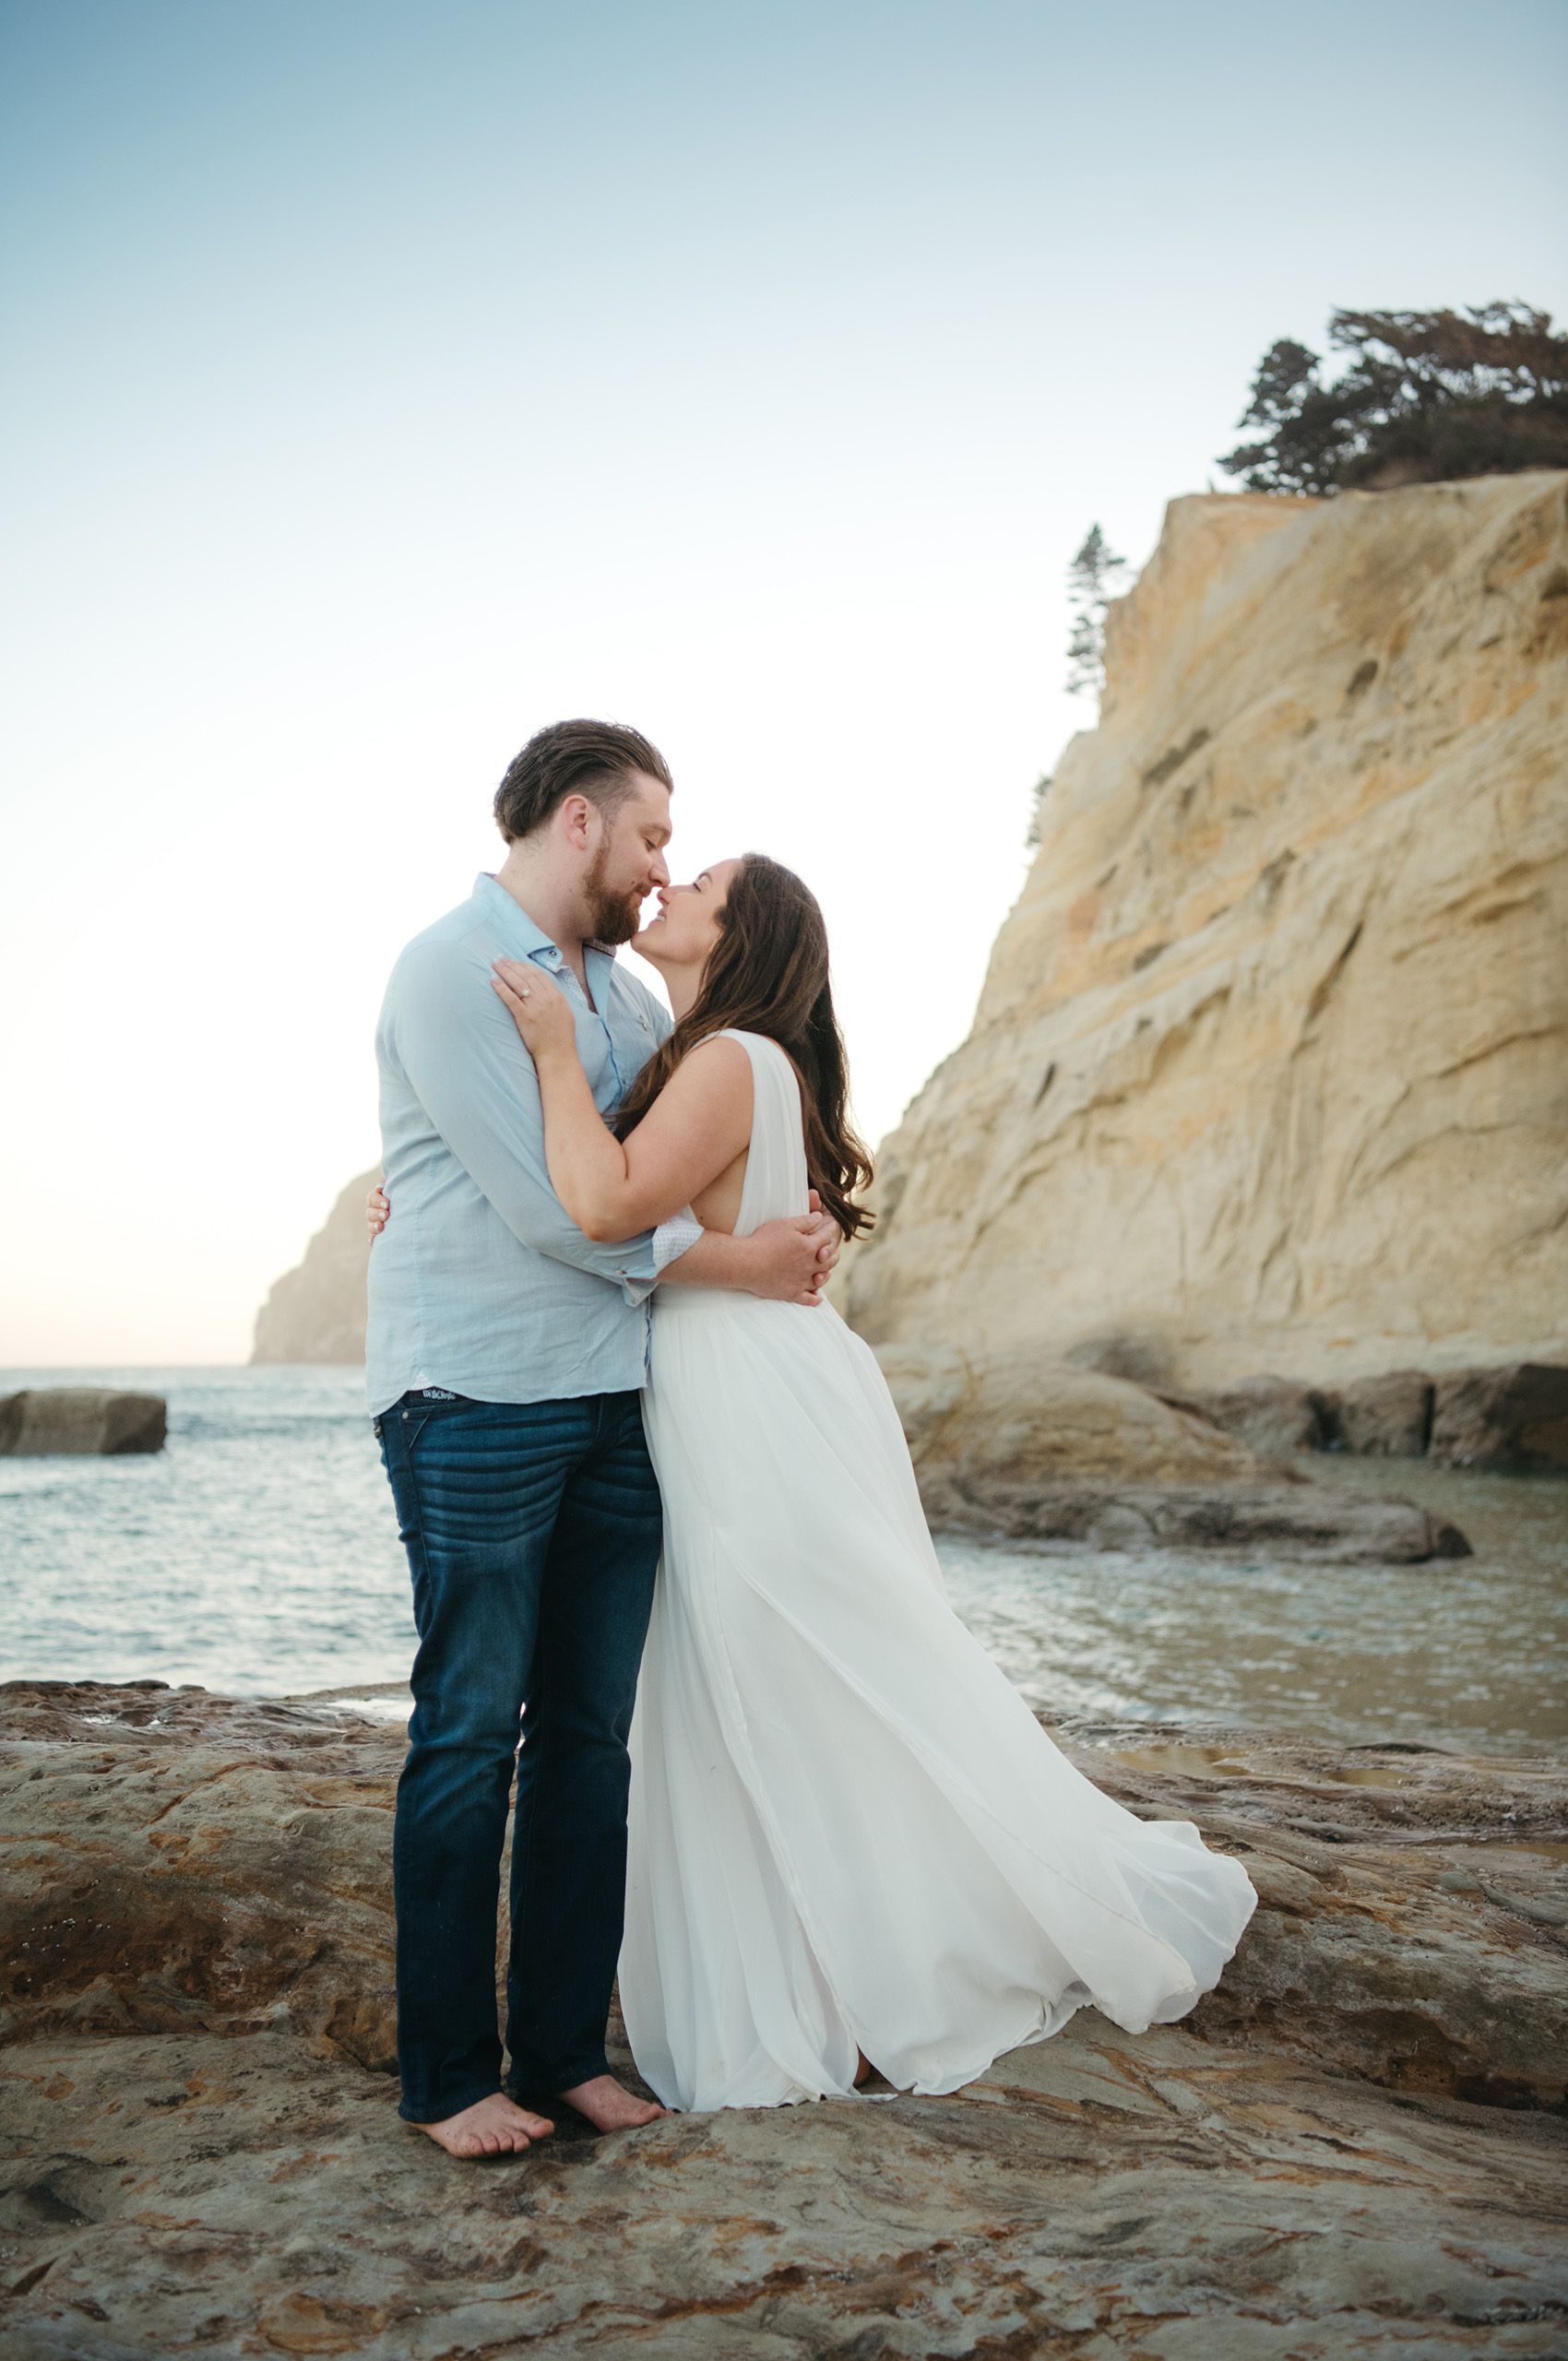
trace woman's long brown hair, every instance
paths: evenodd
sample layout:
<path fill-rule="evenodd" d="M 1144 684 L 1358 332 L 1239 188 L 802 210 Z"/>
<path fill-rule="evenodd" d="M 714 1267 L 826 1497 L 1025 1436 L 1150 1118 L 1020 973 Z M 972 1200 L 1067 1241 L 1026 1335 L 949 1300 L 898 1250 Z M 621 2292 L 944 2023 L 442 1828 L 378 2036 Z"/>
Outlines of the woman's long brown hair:
<path fill-rule="evenodd" d="M 671 1037 L 640 1071 L 619 1109 L 614 1130 L 624 1139 L 646 1113 L 682 1060 L 701 1041 L 726 1028 L 766 1034 L 790 1055 L 800 1079 L 808 1180 L 848 1239 L 870 1228 L 875 1216 L 851 1201 L 873 1176 L 870 1154 L 849 1123 L 847 1059 L 832 1001 L 826 929 L 816 900 L 797 874 L 766 856 L 750 852 L 742 859 L 719 917 L 719 937 L 706 964 L 697 998 Z"/>

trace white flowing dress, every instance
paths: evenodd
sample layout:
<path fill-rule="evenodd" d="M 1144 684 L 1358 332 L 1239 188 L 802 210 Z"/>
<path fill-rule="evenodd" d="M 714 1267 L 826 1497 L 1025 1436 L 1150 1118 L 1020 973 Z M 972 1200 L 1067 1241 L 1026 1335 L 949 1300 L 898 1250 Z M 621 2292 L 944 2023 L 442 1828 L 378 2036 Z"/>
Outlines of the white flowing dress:
<path fill-rule="evenodd" d="M 897 1411 L 873 1354 L 836 1312 L 715 1290 L 673 1287 L 659 1294 L 643 1412 L 665 1508 L 664 1552 L 634 1718 L 626 1931 L 618 1971 L 624 2020 L 638 2069 L 664 2103 L 683 2110 L 766 2106 L 852 2092 L 859 2047 L 894 2086 L 930 2094 L 956 2090 L 1012 2047 L 1049 2036 L 1088 2002 L 1131 2032 L 1181 2017 L 1219 1979 L 1257 1901 L 1241 1862 L 1208 1851 L 1191 1821 L 1141 1822 L 1074 1769 L 947 1601 Z M 796 1073 L 782 1049 L 763 1035 L 737 1032 L 753 1063 L 754 1124 L 737 1232 L 807 1209 L 807 1181 Z"/>

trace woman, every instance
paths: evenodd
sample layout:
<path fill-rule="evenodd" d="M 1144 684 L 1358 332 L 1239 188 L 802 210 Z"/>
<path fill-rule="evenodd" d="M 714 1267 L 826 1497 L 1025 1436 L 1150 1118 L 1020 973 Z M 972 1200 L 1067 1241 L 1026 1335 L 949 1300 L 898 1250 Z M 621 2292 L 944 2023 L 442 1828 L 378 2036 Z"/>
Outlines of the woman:
<path fill-rule="evenodd" d="M 872 1350 L 826 1305 L 813 1309 L 686 1287 L 659 1296 L 643 1414 L 665 1507 L 664 1555 L 634 1720 L 627 1917 L 618 1980 L 637 2068 L 665 2104 L 685 2109 L 771 2105 L 853 2091 L 871 2064 L 894 2086 L 933 2094 L 958 2088 L 1010 2047 L 1051 2035 L 1088 2001 L 1133 2032 L 1182 2016 L 1218 1980 L 1257 1899 L 1239 1861 L 1207 1852 L 1191 1822 L 1141 1823 L 1072 1767 L 947 1602 L 897 1412 Z M 676 1028 L 631 1088 L 612 1133 L 598 1112 L 576 1057 L 569 1003 L 538 967 L 500 960 L 493 978 L 539 1071 L 551 1182 L 590 1237 L 626 1239 L 690 1205 L 706 1227 L 742 1232 L 805 1208 L 811 1185 L 850 1237 L 869 1220 L 851 1202 L 870 1166 L 846 1121 L 846 1075 L 820 908 L 798 877 L 751 854 L 660 894 L 661 912 L 634 944 L 664 976 Z"/>

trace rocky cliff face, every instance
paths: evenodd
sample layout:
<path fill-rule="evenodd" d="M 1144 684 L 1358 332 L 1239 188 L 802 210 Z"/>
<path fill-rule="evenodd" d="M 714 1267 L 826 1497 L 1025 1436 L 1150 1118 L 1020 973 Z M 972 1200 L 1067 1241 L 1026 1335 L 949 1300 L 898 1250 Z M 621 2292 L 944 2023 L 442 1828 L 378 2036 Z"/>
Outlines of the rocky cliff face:
<path fill-rule="evenodd" d="M 311 1240 L 302 1263 L 276 1281 L 256 1318 L 252 1363 L 356 1363 L 363 1360 L 366 1315 L 366 1274 L 369 1246 L 364 1198 L 378 1174 L 372 1169 L 352 1180 L 339 1196 L 324 1227 Z"/>
<path fill-rule="evenodd" d="M 1568 479 L 1543 472 L 1324 501 L 1219 495 L 1175 501 L 1153 562 L 1111 615 L 1101 726 L 1072 742 L 1043 803 L 1039 855 L 997 943 L 970 1038 L 935 1073 L 882 1152 L 876 1236 L 849 1255 L 840 1299 L 872 1342 L 1063 1352 L 1154 1383 L 1218 1384 L 1265 1369 L 1321 1382 L 1365 1371 L 1564 1354 L 1568 1160 Z"/>

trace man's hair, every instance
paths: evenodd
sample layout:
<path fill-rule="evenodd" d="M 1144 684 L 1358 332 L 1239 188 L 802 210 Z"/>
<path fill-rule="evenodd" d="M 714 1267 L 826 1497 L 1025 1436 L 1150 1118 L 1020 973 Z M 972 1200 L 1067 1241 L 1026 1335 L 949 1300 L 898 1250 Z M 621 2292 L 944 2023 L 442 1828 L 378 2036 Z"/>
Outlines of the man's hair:
<path fill-rule="evenodd" d="M 494 816 L 504 840 L 510 844 L 532 833 L 545 822 L 567 796 L 577 792 L 588 798 L 609 821 L 632 791 L 634 773 L 644 772 L 672 790 L 672 781 L 667 763 L 648 740 L 631 728 L 588 719 L 575 719 L 552 724 L 535 734 L 508 766 L 494 798 Z"/>

